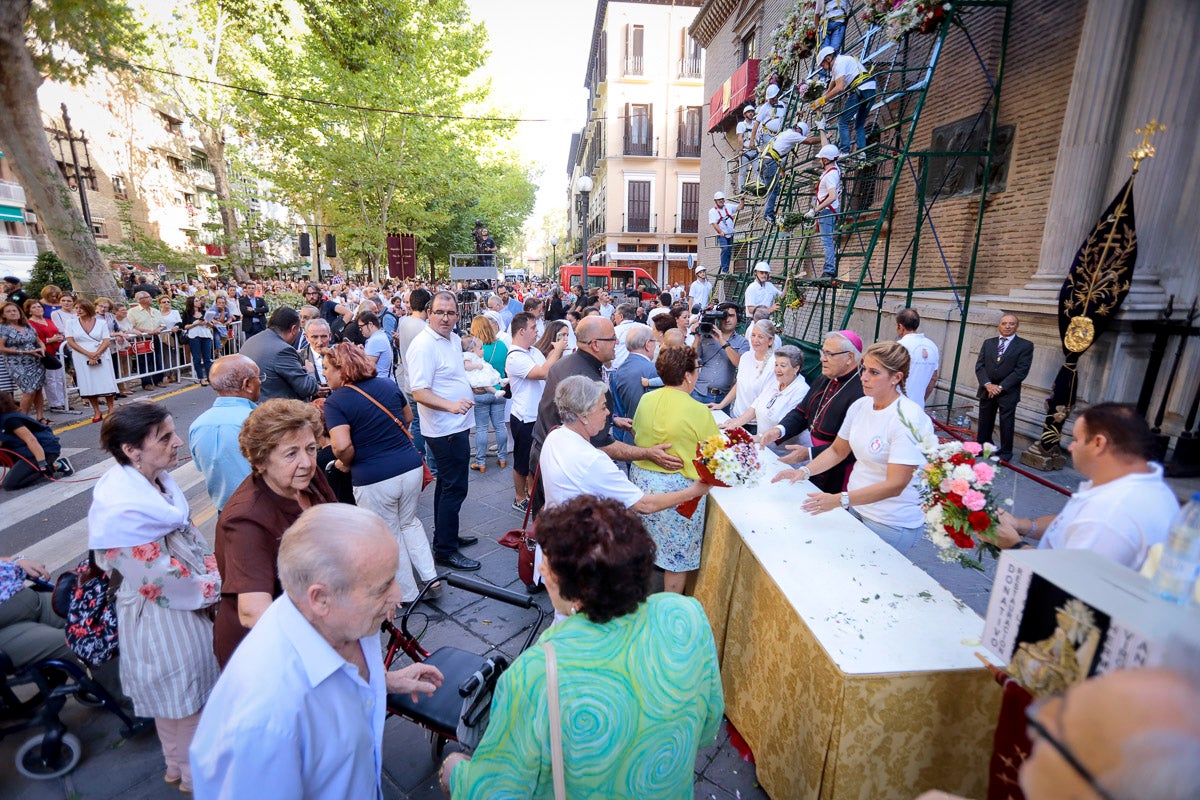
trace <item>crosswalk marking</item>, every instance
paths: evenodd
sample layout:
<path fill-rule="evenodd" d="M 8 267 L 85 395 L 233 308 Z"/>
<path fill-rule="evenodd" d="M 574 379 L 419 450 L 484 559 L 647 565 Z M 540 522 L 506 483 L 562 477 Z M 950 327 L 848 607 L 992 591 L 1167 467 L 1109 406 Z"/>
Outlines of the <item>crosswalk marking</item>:
<path fill-rule="evenodd" d="M 59 573 L 63 568 L 74 565 L 77 558 L 87 550 L 87 521 L 86 517 L 35 544 L 22 548 L 22 555 L 46 565 L 54 575 Z M 53 503 L 59 503 L 93 487 L 94 481 L 86 484 L 54 484 L 40 487 L 16 500 L 30 502 L 34 510 L 0 530 L 0 535 L 32 516 L 41 513 Z M 193 462 L 189 461 L 170 472 L 185 494 L 203 482 L 203 478 Z M 191 505 L 194 521 L 203 517 L 205 523 L 212 515 L 212 504 L 206 492 L 201 492 Z M 82 471 L 81 476 L 90 473 L 102 474 L 116 462 L 113 458 Z M 60 490 L 66 487 L 73 487 L 72 491 L 64 492 Z M 12 519 L 5 513 L 5 521 Z M 3 508 L 7 512 L 9 503 Z M 197 522 L 198 527 L 204 523 Z"/>

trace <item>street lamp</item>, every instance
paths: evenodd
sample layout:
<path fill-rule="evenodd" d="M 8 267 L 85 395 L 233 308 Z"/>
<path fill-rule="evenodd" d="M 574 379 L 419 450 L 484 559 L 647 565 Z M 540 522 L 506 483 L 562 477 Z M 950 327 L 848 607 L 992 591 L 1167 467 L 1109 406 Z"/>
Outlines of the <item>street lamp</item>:
<path fill-rule="evenodd" d="M 588 289 L 587 277 L 588 261 L 588 245 L 589 235 L 588 230 L 590 194 L 593 188 L 593 181 L 588 175 L 582 175 L 576 181 L 575 188 L 582 196 L 583 202 L 582 239 L 583 261 L 581 275 L 581 282 L 585 296 Z"/>
<path fill-rule="evenodd" d="M 559 240 L 556 236 L 552 236 L 549 241 L 552 247 L 552 273 L 557 280 L 557 271 L 556 248 Z"/>

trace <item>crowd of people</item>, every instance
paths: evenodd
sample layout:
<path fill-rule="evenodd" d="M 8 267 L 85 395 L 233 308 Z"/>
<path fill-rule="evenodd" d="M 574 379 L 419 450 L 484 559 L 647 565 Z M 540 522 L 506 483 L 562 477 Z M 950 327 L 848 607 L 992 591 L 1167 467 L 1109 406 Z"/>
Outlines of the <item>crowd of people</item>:
<path fill-rule="evenodd" d="M 580 687 L 563 696 L 563 713 L 605 707 L 615 738 L 599 750 L 591 733 L 566 727 L 566 743 L 601 755 L 567 758 L 566 784 L 574 793 L 616 795 L 629 782 L 691 791 L 690 756 L 712 739 L 723 708 L 712 633 L 686 587 L 701 565 L 707 493 L 693 461 L 698 444 L 727 427 L 744 426 L 785 462 L 775 481 L 812 481 L 797 503 L 810 515 L 845 508 L 891 547 L 906 553 L 925 527 L 916 482 L 924 460 L 919 441 L 933 431 L 923 403 L 936 386 L 938 354 L 911 308 L 897 315 L 897 340 L 865 344 L 853 330 L 830 331 L 819 348 L 820 373 L 808 384 L 802 350 L 783 342 L 769 317 L 773 297 L 751 304 L 693 305 L 693 291 L 652 301 L 548 286 L 504 285 L 469 300 L 452 288 L 408 283 L 385 286 L 266 284 L 240 288 L 172 287 L 185 297 L 183 313 L 139 286 L 127 317 L 180 328 L 215 402 L 190 425 L 187 443 L 219 515 L 213 551 L 192 524 L 188 502 L 170 475 L 182 440 L 164 406 L 136 401 L 110 409 L 99 432 L 101 446 L 117 463 L 98 483 L 89 517 L 89 547 L 115 580 L 121 643 L 120 687 L 138 715 L 155 718 L 168 780 L 206 796 L 229 795 L 264 780 L 336 793 L 377 788 L 385 692 L 433 693 L 443 676 L 426 665 L 385 673 L 379 660 L 378 624 L 418 598 L 438 595 L 438 570 L 479 570 L 459 522 L 474 471 L 513 469 L 513 510 L 537 517 L 538 577 L 557 610 L 555 626 L 513 665 L 493 699 L 492 724 L 473 757 L 450 756 L 442 768 L 443 785 L 455 797 L 488 797 L 520 786 L 536 795 L 548 779 L 545 706 L 528 707 L 525 698 L 548 691 L 547 659 L 557 658 L 558 680 Z M 1145 424 L 1123 405 L 1103 404 L 1087 410 L 1075 427 L 1075 465 L 1090 480 L 1059 515 L 1029 519 L 1003 514 L 1002 546 L 1087 547 L 1137 569 L 1152 544 L 1163 541 L 1175 503 L 1150 455 Z M 54 312 L 70 307 L 60 342 L 40 337 L 45 309 L 6 301 L 1 341 L 11 374 L 25 377 L 24 362 L 64 342 L 76 353 L 76 381 L 86 386 L 112 340 L 101 315 L 123 304 L 57 295 Z M 57 458 L 57 438 L 37 417 L 32 389 L 18 402 L 0 392 L 0 432 L 34 462 L 34 479 Z M 638 661 L 626 694 L 593 684 L 597 659 L 614 647 Z M 262 318 L 262 328 L 224 356 L 212 346 L 237 318 Z M 672 673 L 692 676 L 658 709 L 639 705 L 639 693 Z M 667 735 L 676 744 L 680 770 L 658 771 L 640 743 Z M 432 538 L 417 515 L 417 500 L 427 480 L 434 482 Z M 327 731 L 309 717 L 324 705 L 357 709 Z M 1130 492 L 1153 499 L 1153 515 L 1128 516 Z M 40 606 L 25 603 L 20 624 L 51 625 Z M 338 757 L 309 764 L 296 753 L 323 746 Z M 270 302 L 286 291 L 304 297 L 300 309 Z M 35 577 L 42 566 L 13 560 L 13 568 Z M 655 570 L 665 593 L 648 595 Z M 677 509 L 691 500 L 699 507 L 689 518 Z M 313 686 L 304 675 L 338 676 Z M 1006 314 L 998 331 L 1016 337 Z"/>

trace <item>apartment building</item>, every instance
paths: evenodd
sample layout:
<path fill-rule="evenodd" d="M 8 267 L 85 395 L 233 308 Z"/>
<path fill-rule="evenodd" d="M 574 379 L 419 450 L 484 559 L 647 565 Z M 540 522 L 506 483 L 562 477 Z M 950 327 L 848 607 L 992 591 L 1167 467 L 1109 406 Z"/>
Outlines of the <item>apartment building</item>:
<path fill-rule="evenodd" d="M 585 78 L 588 95 L 588 122 L 572 139 L 568 164 L 568 195 L 573 253 L 589 252 L 591 264 L 643 267 L 662 285 L 689 281 L 708 206 L 700 192 L 700 157 L 705 145 L 703 97 L 703 51 L 686 30 L 701 0 L 677 0 L 670 2 L 598 0 Z M 589 202 L 588 243 L 581 243 L 580 215 L 582 203 L 575 181 L 584 174 L 594 180 Z"/>
<path fill-rule="evenodd" d="M 17 180 L 6 158 L 0 152 L 0 272 L 4 275 L 14 275 L 23 279 L 27 278 L 31 272 L 38 253 L 38 244 L 32 233 L 37 218 L 26 207 L 26 198 L 24 188 Z"/>

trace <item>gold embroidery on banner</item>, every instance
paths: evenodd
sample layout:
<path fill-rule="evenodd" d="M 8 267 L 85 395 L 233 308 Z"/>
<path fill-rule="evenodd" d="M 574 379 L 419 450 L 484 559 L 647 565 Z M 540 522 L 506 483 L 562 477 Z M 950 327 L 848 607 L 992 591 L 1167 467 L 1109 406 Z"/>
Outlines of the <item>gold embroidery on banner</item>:
<path fill-rule="evenodd" d="M 1081 353 L 1089 348 L 1095 338 L 1095 329 L 1092 319 L 1086 316 L 1076 316 L 1071 318 L 1068 328 L 1064 336 L 1064 345 L 1070 352 Z"/>

